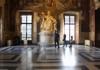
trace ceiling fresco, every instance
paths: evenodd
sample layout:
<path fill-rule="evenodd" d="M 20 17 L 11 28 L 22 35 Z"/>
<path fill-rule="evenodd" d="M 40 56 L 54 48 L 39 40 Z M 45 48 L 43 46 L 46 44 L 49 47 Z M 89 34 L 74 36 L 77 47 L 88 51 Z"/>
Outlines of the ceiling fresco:
<path fill-rule="evenodd" d="M 20 4 L 22 7 L 24 3 L 24 5 L 24 9 L 33 9 L 35 11 L 39 12 L 44 11 L 44 12 L 48 10 L 54 13 L 59 12 L 61 12 L 67 10 L 78 10 L 80 8 L 80 4 L 81 4 L 80 0 L 27 0 L 29 1 L 26 0 L 21 0 L 20 0 Z M 25 7 L 25 1 L 27 2 L 27 4 Z"/>

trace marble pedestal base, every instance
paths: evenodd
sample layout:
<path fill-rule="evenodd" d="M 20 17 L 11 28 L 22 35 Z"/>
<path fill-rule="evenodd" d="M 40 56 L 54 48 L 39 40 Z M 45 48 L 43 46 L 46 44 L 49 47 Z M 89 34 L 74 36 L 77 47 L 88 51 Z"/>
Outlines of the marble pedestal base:
<path fill-rule="evenodd" d="M 40 32 L 39 35 L 39 45 L 44 47 L 48 47 L 52 45 L 53 43 L 54 38 L 53 40 L 54 36 L 53 33 L 49 32 Z"/>

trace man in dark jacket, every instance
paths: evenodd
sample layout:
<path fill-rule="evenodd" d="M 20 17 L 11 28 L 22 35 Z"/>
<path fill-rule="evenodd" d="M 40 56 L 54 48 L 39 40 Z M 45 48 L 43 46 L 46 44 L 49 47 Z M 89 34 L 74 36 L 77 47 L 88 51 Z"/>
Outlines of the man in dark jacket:
<path fill-rule="evenodd" d="M 57 31 L 55 31 L 54 36 L 55 47 L 56 49 L 56 42 L 58 46 L 58 48 L 60 48 L 59 45 L 59 35 Z"/>

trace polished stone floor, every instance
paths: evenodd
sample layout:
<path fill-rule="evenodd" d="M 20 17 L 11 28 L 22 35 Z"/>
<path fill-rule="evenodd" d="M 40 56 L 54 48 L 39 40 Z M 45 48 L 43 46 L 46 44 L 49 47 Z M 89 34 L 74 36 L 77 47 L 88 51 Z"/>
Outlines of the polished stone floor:
<path fill-rule="evenodd" d="M 62 47 L 62 45 L 60 45 L 60 48 L 55 48 L 54 46 L 48 47 L 44 47 L 33 45 L 24 45 L 26 46 L 21 45 L 19 46 L 11 46 L 0 48 L 0 70 L 100 70 L 100 49 L 93 47 L 86 46 L 82 45 L 73 45 L 71 49 L 69 46 L 69 45 L 66 47 Z"/>

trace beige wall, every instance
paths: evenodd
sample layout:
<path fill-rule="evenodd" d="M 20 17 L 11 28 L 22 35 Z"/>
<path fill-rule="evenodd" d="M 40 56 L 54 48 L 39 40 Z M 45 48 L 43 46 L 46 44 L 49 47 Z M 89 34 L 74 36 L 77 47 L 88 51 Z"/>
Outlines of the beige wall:
<path fill-rule="evenodd" d="M 33 23 L 33 43 L 38 43 L 37 38 L 38 33 L 37 29 L 37 25 L 39 24 L 37 24 L 39 20 L 38 13 L 34 12 Z"/>

